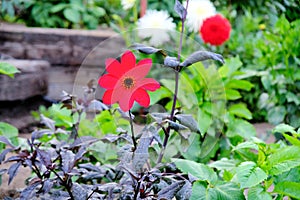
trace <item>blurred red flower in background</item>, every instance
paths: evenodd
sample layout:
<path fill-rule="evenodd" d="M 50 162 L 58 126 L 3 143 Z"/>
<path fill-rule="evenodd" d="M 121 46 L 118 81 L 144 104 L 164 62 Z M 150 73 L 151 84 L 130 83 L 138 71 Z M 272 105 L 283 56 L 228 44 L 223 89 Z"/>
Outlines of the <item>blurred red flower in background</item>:
<path fill-rule="evenodd" d="M 124 112 L 128 111 L 132 108 L 134 101 L 138 102 L 142 107 L 148 107 L 150 103 L 150 98 L 146 90 L 153 91 L 160 88 L 160 84 L 152 78 L 145 78 L 151 68 L 152 63 L 152 59 L 146 59 L 140 60 L 136 65 L 136 59 L 134 55 L 131 51 L 126 51 L 121 57 L 121 62 L 113 58 L 106 59 L 106 69 L 108 73 L 99 78 L 98 82 L 101 87 L 107 89 L 104 94 L 102 99 L 104 104 L 108 104 L 119 103 L 120 107 Z"/>
<path fill-rule="evenodd" d="M 221 14 L 217 14 L 204 20 L 203 24 L 200 28 L 200 34 L 204 42 L 213 45 L 217 46 L 221 45 L 230 38 L 231 25 L 230 24 L 228 20 L 220 15 Z"/>

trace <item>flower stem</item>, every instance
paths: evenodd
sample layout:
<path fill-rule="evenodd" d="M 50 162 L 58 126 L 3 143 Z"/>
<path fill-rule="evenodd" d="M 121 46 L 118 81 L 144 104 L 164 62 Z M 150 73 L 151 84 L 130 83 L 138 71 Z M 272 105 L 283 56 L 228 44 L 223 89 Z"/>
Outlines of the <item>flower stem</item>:
<path fill-rule="evenodd" d="M 131 128 L 132 140 L 133 141 L 134 149 L 135 150 L 137 146 L 137 143 L 135 139 L 134 131 L 133 124 L 133 120 L 131 116 L 132 114 L 130 110 L 129 111 L 130 124 Z"/>
<path fill-rule="evenodd" d="M 173 102 L 170 116 L 170 120 L 173 121 L 176 107 L 177 99 L 179 84 L 179 75 L 180 67 L 178 66 L 175 70 L 175 87 L 174 91 Z M 165 132 L 165 136 L 162 149 L 158 158 L 157 163 L 161 163 L 170 135 L 171 126 L 168 126 L 166 131 Z M 182 24 L 180 36 L 180 44 L 179 44 L 177 60 L 180 61 L 181 55 L 183 37 L 185 21 L 187 12 L 181 20 L 182 20 Z M 185 9 L 187 10 L 189 2 L 189 0 L 187 0 L 186 3 L 186 7 Z"/>

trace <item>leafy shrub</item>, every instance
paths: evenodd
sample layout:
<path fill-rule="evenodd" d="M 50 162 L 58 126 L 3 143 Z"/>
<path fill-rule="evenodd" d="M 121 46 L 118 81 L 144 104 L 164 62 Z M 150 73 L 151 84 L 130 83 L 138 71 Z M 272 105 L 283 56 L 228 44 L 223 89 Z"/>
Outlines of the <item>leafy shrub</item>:
<path fill-rule="evenodd" d="M 72 0 L 57 1 L 57 0 L 52 1 L 47 1 L 29 0 L 30 1 L 17 0 L 11 1 L 13 2 L 4 1 L 2 6 L 2 10 L 9 15 L 5 18 L 13 17 L 12 20 L 14 20 L 14 17 L 25 22 L 26 25 L 31 26 L 47 27 L 58 28 L 83 28 L 93 29 L 97 28 L 99 23 L 99 19 L 105 15 L 105 10 L 92 1 Z M 18 12 L 15 12 L 15 7 Z"/>
<path fill-rule="evenodd" d="M 243 70 L 248 78 L 255 86 L 253 92 L 249 93 L 243 93 L 243 99 L 248 103 L 250 110 L 254 112 L 254 120 L 261 121 L 267 120 L 271 123 L 276 124 L 283 122 L 289 123 L 296 127 L 300 127 L 299 116 L 299 77 L 297 68 L 299 67 L 299 40 L 297 33 L 300 27 L 298 20 L 289 23 L 283 15 L 278 19 L 274 27 L 265 23 L 262 18 L 255 18 L 249 13 L 237 21 L 237 28 L 233 30 L 231 39 L 226 45 L 226 51 L 233 55 L 239 55 L 243 64 Z"/>

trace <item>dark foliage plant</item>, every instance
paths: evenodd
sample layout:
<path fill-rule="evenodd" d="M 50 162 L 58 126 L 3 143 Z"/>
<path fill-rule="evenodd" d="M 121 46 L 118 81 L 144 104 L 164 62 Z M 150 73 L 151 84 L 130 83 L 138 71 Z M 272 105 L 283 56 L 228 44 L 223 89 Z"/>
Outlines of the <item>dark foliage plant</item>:
<path fill-rule="evenodd" d="M 136 134 L 133 126 L 134 115 L 130 111 L 126 113 L 114 106 L 108 106 L 94 99 L 95 87 L 91 81 L 84 90 L 82 100 L 65 92 L 61 103 L 44 112 L 53 118 L 40 114 L 40 120 L 44 127 L 34 131 L 24 144 L 16 139 L 17 129 L 5 123 L 0 123 L 0 143 L 6 147 L 1 146 L 0 163 L 12 163 L 9 168 L 0 170 L 0 175 L 7 173 L 9 177 L 9 184 L 18 174 L 20 167 L 29 167 L 33 174 L 28 180 L 27 187 L 22 190 L 19 199 L 92 199 L 176 199 L 181 200 L 216 199 L 221 200 L 244 199 L 254 200 L 259 199 L 300 199 L 300 144 L 299 139 L 300 131 L 287 124 L 281 124 L 274 128 L 273 133 L 281 133 L 284 139 L 270 145 L 255 136 L 255 131 L 245 119 L 251 119 L 251 114 L 244 104 L 232 104 L 228 106 L 229 113 L 212 113 L 211 105 L 223 107 L 217 99 L 211 103 L 205 102 L 208 94 L 202 86 L 208 76 L 214 79 L 206 83 L 220 92 L 221 100 L 225 100 L 223 93 L 227 94 L 228 101 L 242 98 L 238 90 L 248 91 L 254 86 L 238 76 L 246 75 L 239 70 L 241 63 L 238 57 L 228 59 L 224 59 L 222 55 L 208 51 L 196 51 L 182 59 L 181 54 L 186 8 L 177 0 L 174 9 L 182 21 L 181 37 L 177 57 L 169 56 L 165 50 L 140 44 L 134 44 L 129 48 L 147 55 L 160 54 L 163 58 L 164 69 L 172 70 L 175 75 L 173 82 L 174 93 L 169 112 L 150 112 L 147 116 L 147 124 Z M 177 104 L 187 105 L 187 101 L 182 103 L 182 94 L 179 87 L 180 75 L 193 82 L 194 93 L 202 100 L 198 104 L 200 120 L 196 121 L 194 115 L 187 112 Z M 102 133 L 91 136 L 84 135 L 89 127 L 92 131 L 96 131 L 88 124 L 84 126 L 86 112 L 92 108 L 98 112 L 96 118 Z M 214 66 L 203 67 L 200 62 L 206 60 L 212 60 L 223 64 L 218 70 L 221 78 L 216 79 Z M 125 118 L 130 122 L 122 128 L 115 126 L 116 121 L 110 120 L 114 116 Z M 211 122 L 216 126 L 227 122 L 227 128 L 212 130 L 205 126 Z M 16 73 L 15 69 L 2 63 L 0 69 L 10 68 L 8 75 Z M 213 82 L 221 80 L 224 84 L 223 88 L 215 88 Z M 135 81 L 126 79 L 123 83 L 124 88 L 131 86 Z M 110 59 L 108 66 L 119 61 Z M 114 152 L 109 152 L 110 147 L 114 147 Z M 102 154 L 111 154 L 109 158 Z M 8 153 L 15 153 L 8 158 Z M 164 80 L 165 86 L 170 82 Z"/>

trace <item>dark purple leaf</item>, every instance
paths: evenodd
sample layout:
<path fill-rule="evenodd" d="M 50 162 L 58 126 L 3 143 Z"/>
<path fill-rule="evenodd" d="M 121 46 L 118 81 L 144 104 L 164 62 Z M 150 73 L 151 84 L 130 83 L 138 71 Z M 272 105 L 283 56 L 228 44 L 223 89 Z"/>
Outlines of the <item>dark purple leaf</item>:
<path fill-rule="evenodd" d="M 0 142 L 4 143 L 4 144 L 8 145 L 13 148 L 17 148 L 4 136 L 0 136 Z"/>
<path fill-rule="evenodd" d="M 0 157 L 0 164 L 5 160 L 6 154 L 14 150 L 12 148 L 8 148 L 6 149 L 5 149 L 1 152 Z"/>
<path fill-rule="evenodd" d="M 72 151 L 66 150 L 68 151 L 63 151 L 61 152 L 62 164 L 62 169 L 64 173 L 67 173 L 71 172 L 71 171 L 74 166 L 75 162 L 74 158 L 75 160 L 75 155 Z"/>
<path fill-rule="evenodd" d="M 184 185 L 185 181 L 179 181 L 175 182 L 159 191 L 157 195 L 158 195 L 158 199 L 161 200 L 166 200 L 173 199 L 178 191 L 180 190 L 183 185 Z"/>
<path fill-rule="evenodd" d="M 176 13 L 180 16 L 180 18 L 184 20 L 186 17 L 187 12 L 185 8 L 183 6 L 179 1 L 180 0 L 176 0 L 175 2 L 174 9 Z"/>
<path fill-rule="evenodd" d="M 25 162 L 27 166 L 31 169 L 32 169 L 32 161 L 28 159 L 26 159 Z"/>
<path fill-rule="evenodd" d="M 12 164 L 8 170 L 9 179 L 8 184 L 9 185 L 13 179 L 15 177 L 18 170 L 21 165 L 21 162 L 17 162 L 17 163 Z"/>
<path fill-rule="evenodd" d="M 142 131 L 142 135 L 136 149 L 134 153 L 133 160 L 132 159 L 134 169 L 139 172 L 143 171 L 143 168 L 149 156 L 148 149 L 153 139 L 153 135 L 157 132 L 157 129 L 155 127 L 151 126 L 146 126 Z"/>
<path fill-rule="evenodd" d="M 119 135 L 109 134 L 106 135 L 102 138 L 101 139 L 102 142 L 107 143 L 112 143 L 118 140 L 120 137 Z"/>
<path fill-rule="evenodd" d="M 82 158 L 83 156 L 87 151 L 86 152 L 86 148 L 87 147 L 84 146 L 80 147 L 78 151 L 75 155 L 75 162 L 76 162 Z"/>
<path fill-rule="evenodd" d="M 53 183 L 50 179 L 46 179 L 42 184 L 42 188 L 40 190 L 41 193 L 49 193 L 53 186 Z"/>
<path fill-rule="evenodd" d="M 37 155 L 41 162 L 47 169 L 52 166 L 51 155 L 47 152 L 43 150 L 41 150 L 37 148 L 36 151 L 37 151 Z"/>
<path fill-rule="evenodd" d="M 73 143 L 73 144 L 70 145 L 70 148 L 78 147 L 83 146 L 87 147 L 88 146 L 100 140 L 94 137 L 88 136 L 83 136 L 81 137 L 76 139 Z"/>
<path fill-rule="evenodd" d="M 224 60 L 222 55 L 207 51 L 197 51 L 188 56 L 188 57 L 184 62 L 180 63 L 180 66 L 183 67 L 187 67 L 197 62 L 202 61 L 209 59 L 211 59 L 219 61 L 222 63 L 224 63 Z"/>
<path fill-rule="evenodd" d="M 167 67 L 173 68 L 173 69 L 177 68 L 180 64 L 180 63 L 177 59 L 176 57 L 171 57 L 167 56 L 164 60 L 164 65 Z"/>
<path fill-rule="evenodd" d="M 169 124 L 169 126 L 173 129 L 178 132 L 182 130 L 186 130 L 189 128 L 183 125 L 175 122 L 174 122 L 170 120 L 167 120 Z"/>
<path fill-rule="evenodd" d="M 129 47 L 130 48 L 140 51 L 142 53 L 149 55 L 149 54 L 158 53 L 162 54 L 163 56 L 167 56 L 166 52 L 164 50 L 155 48 L 150 46 L 147 46 L 142 44 L 136 43 Z"/>
<path fill-rule="evenodd" d="M 109 106 L 107 106 L 103 103 L 97 100 L 92 100 L 89 105 L 87 109 L 87 111 L 91 112 L 92 111 L 101 111 L 110 109 L 107 107 Z"/>
<path fill-rule="evenodd" d="M 161 124 L 163 120 L 168 119 L 170 118 L 170 114 L 168 113 L 150 113 L 150 115 L 157 123 Z"/>
<path fill-rule="evenodd" d="M 185 183 L 181 188 L 176 194 L 176 199 L 185 200 L 189 200 L 192 193 L 192 185 L 189 181 L 185 181 Z"/>
<path fill-rule="evenodd" d="M 55 121 L 51 119 L 46 117 L 42 114 L 40 115 L 41 119 L 41 123 L 45 124 L 46 126 L 54 132 L 55 130 Z"/>
<path fill-rule="evenodd" d="M 84 178 L 86 180 L 95 180 L 99 179 L 98 180 L 104 177 L 104 174 L 100 174 L 99 172 L 86 172 L 88 173 L 84 173 L 82 176 L 82 178 Z"/>
<path fill-rule="evenodd" d="M 127 144 L 123 146 L 122 146 L 117 153 L 119 160 L 120 158 L 121 163 L 122 163 L 126 164 L 131 162 L 132 160 L 132 154 L 133 156 L 132 149 L 132 145 L 128 144 Z"/>
<path fill-rule="evenodd" d="M 98 167 L 89 163 L 85 163 L 83 164 L 79 164 L 79 167 L 92 171 L 98 172 L 102 173 L 102 170 Z"/>
<path fill-rule="evenodd" d="M 5 164 L 7 162 L 17 161 L 21 161 L 23 159 L 19 156 L 13 156 L 9 157 L 9 158 L 5 160 Z"/>
<path fill-rule="evenodd" d="M 32 132 L 31 138 L 33 142 L 35 139 L 38 139 L 42 137 L 42 136 L 46 134 L 46 135 L 50 135 L 54 133 L 52 130 L 46 129 L 41 129 L 43 130 L 39 130 Z"/>
<path fill-rule="evenodd" d="M 4 174 L 7 170 L 8 169 L 0 169 L 0 175 Z"/>
<path fill-rule="evenodd" d="M 176 115 L 175 116 L 176 120 L 177 120 L 183 125 L 187 127 L 192 131 L 198 133 L 200 133 L 200 130 L 198 124 L 195 119 L 194 119 L 192 115 L 186 114 L 178 114 Z"/>
<path fill-rule="evenodd" d="M 82 187 L 82 186 L 77 183 L 73 183 L 72 188 L 72 193 L 74 197 L 74 200 L 83 200 L 87 199 L 88 195 L 88 191 Z"/>
<path fill-rule="evenodd" d="M 32 198 L 34 195 L 34 193 L 33 193 L 36 187 L 38 187 L 40 184 L 40 182 L 36 182 L 32 184 L 27 187 L 21 192 L 20 199 L 23 200 L 28 200 L 32 199 Z"/>

